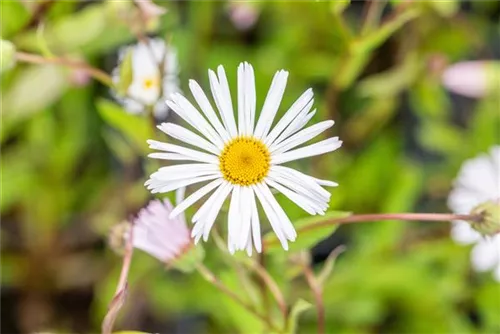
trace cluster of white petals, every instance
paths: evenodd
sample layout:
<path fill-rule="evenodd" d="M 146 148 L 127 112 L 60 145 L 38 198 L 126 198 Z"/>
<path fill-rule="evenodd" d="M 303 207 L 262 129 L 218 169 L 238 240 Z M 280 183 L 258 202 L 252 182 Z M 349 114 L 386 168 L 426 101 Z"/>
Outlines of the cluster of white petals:
<path fill-rule="evenodd" d="M 165 103 L 166 98 L 175 92 L 179 92 L 178 70 L 179 72 L 176 52 L 174 48 L 158 38 L 154 38 L 139 42 L 134 45 L 125 47 L 120 50 L 119 57 L 119 65 L 113 72 L 113 81 L 117 84 L 120 80 L 120 74 L 119 67 L 127 53 L 132 51 L 132 81 L 128 88 L 126 96 L 116 96 L 117 100 L 121 103 L 128 112 L 136 114 L 144 112 L 149 107 L 153 108 L 154 113 L 157 118 L 162 119 L 166 117 L 169 109 Z"/>
<path fill-rule="evenodd" d="M 174 209 L 170 216 L 174 217 L 213 191 L 192 218 L 194 225 L 192 235 L 197 243 L 202 238 L 206 240 L 226 198 L 230 197 L 228 220 L 228 247 L 230 251 L 245 250 L 251 255 L 253 246 L 259 253 L 262 249 L 260 220 L 256 203 L 261 205 L 273 229 L 284 248 L 288 248 L 288 241 L 294 241 L 297 235 L 292 223 L 273 195 L 271 187 L 280 192 L 310 214 L 324 214 L 329 205 L 330 193 L 322 186 L 337 186 L 334 182 L 318 179 L 281 165 L 288 162 L 324 154 L 338 149 L 342 143 L 337 136 L 304 146 L 307 142 L 333 126 L 334 121 L 325 121 L 305 127 L 316 111 L 311 111 L 313 103 L 313 93 L 311 89 L 306 90 L 284 114 L 281 119 L 275 120 L 284 94 L 289 72 L 281 70 L 275 74 L 261 111 L 258 115 L 254 71 L 250 64 L 242 62 L 238 68 L 237 83 L 237 112 L 233 112 L 233 105 L 227 78 L 223 67 L 219 66 L 216 73 L 209 69 L 210 86 L 217 113 L 197 82 L 192 79 L 188 84 L 199 109 L 179 93 L 174 93 L 166 103 L 181 118 L 189 124 L 196 132 L 173 123 L 163 123 L 158 127 L 166 134 L 192 147 L 187 147 L 153 140 L 149 140 L 150 148 L 161 151 L 149 155 L 153 158 L 189 162 L 160 168 L 145 184 L 154 193 L 164 193 L 195 184 L 208 182 L 189 196 Z"/>
<path fill-rule="evenodd" d="M 483 154 L 467 161 L 463 164 L 455 181 L 454 187 L 449 196 L 448 205 L 453 212 L 459 214 L 468 214 L 477 206 L 489 201 L 500 203 L 500 146 L 495 146 L 490 149 L 490 154 Z M 454 240 L 462 244 L 475 244 L 471 253 L 471 261 L 475 270 L 480 271 L 493 271 L 495 279 L 500 281 L 500 233 L 490 237 L 483 236 L 472 228 L 470 224 L 464 221 L 458 221 L 453 224 L 451 235 Z"/>

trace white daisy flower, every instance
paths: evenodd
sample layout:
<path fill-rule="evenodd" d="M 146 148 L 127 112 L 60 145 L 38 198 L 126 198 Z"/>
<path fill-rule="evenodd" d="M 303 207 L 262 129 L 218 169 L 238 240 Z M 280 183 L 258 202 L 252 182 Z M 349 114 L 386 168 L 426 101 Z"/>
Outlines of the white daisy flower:
<path fill-rule="evenodd" d="M 164 201 L 156 200 L 150 202 L 147 207 L 142 209 L 133 223 L 133 246 L 146 252 L 164 263 L 168 263 L 184 254 L 193 244 L 192 244 L 189 230 L 186 225 L 183 213 L 174 219 L 169 217 L 173 207 L 169 200 L 165 199 Z"/>
<path fill-rule="evenodd" d="M 448 199 L 448 205 L 453 212 L 457 214 L 468 214 L 479 205 L 489 202 L 500 204 L 500 146 L 495 146 L 490 149 L 490 155 L 484 154 L 467 161 L 463 164 L 455 181 L 453 190 L 451 192 Z M 451 235 L 454 240 L 461 244 L 475 244 L 471 256 L 471 261 L 475 270 L 480 271 L 488 271 L 493 270 L 496 280 L 500 281 L 500 234 L 489 237 L 484 237 L 478 232 L 472 228 L 470 224 L 464 221 L 456 221 L 452 228 Z"/>
<path fill-rule="evenodd" d="M 121 50 L 119 55 L 120 63 L 128 52 L 132 49 L 132 75 L 133 79 L 127 91 L 127 96 L 123 97 L 116 97 L 118 101 L 122 104 L 128 112 L 136 114 L 144 112 L 147 107 L 153 107 L 154 113 L 157 118 L 165 118 L 168 112 L 168 108 L 165 103 L 165 99 L 171 94 L 179 91 L 177 55 L 175 49 L 158 38 L 153 39 L 149 39 L 145 42 L 140 42 L 135 45 L 126 47 Z M 119 65 L 113 72 L 113 80 L 116 84 L 120 80 Z"/>
<path fill-rule="evenodd" d="M 287 240 L 295 241 L 296 232 L 291 222 L 272 194 L 270 187 L 282 193 L 311 215 L 325 214 L 331 194 L 321 186 L 337 186 L 334 182 L 317 179 L 281 165 L 288 162 L 318 155 L 336 150 L 342 143 L 336 136 L 307 146 L 297 148 L 334 125 L 333 121 L 325 121 L 303 129 L 316 112 L 310 112 L 313 102 L 313 94 L 311 89 L 306 90 L 277 123 L 272 126 L 285 90 L 288 74 L 285 70 L 278 71 L 274 77 L 258 119 L 256 115 L 256 100 L 254 71 L 249 63 L 241 63 L 238 68 L 237 117 L 235 117 L 227 78 L 223 67 L 219 66 L 216 73 L 209 69 L 210 86 L 220 117 L 218 117 L 207 97 L 196 81 L 192 80 L 188 84 L 201 112 L 179 93 L 173 94 L 167 103 L 169 107 L 195 129 L 199 134 L 175 124 L 163 123 L 158 128 L 168 135 L 198 149 L 194 149 L 172 144 L 149 140 L 150 147 L 164 152 L 150 154 L 151 158 L 190 161 L 189 163 L 164 167 L 152 174 L 146 185 L 154 193 L 161 193 L 201 182 L 210 182 L 189 196 L 173 210 L 170 217 L 175 217 L 211 191 L 215 190 L 191 219 L 194 224 L 192 235 L 197 243 L 202 238 L 206 240 L 225 199 L 231 197 L 228 218 L 228 247 L 231 252 L 244 249 L 251 255 L 253 243 L 257 251 L 261 252 L 261 236 L 257 202 L 261 204 L 272 227 L 284 248 L 288 249 Z"/>

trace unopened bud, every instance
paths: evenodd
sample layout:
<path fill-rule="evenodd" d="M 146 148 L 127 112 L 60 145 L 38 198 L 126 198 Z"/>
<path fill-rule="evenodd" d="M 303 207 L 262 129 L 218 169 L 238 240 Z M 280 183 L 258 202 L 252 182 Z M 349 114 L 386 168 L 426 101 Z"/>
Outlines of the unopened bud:
<path fill-rule="evenodd" d="M 479 205 L 474 208 L 471 212 L 472 215 L 476 215 L 480 218 L 478 220 L 469 222 L 473 228 L 475 230 L 483 235 L 487 235 L 491 236 L 500 233 L 500 200 L 495 201 L 489 201 Z"/>
<path fill-rule="evenodd" d="M 110 248 L 119 255 L 123 255 L 125 251 L 126 242 L 128 237 L 130 233 L 130 227 L 131 227 L 130 223 L 125 221 L 116 225 L 112 227 L 108 237 L 108 243 Z"/>

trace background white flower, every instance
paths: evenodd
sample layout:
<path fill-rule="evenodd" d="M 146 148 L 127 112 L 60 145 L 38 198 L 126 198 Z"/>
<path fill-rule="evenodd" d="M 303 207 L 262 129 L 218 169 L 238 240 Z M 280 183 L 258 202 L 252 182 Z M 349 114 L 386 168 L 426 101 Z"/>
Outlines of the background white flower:
<path fill-rule="evenodd" d="M 163 262 L 167 263 L 176 258 L 187 250 L 192 244 L 189 230 L 182 214 L 175 218 L 169 218 L 171 212 L 173 207 L 169 200 L 166 199 L 162 201 L 158 200 L 154 200 L 149 203 L 147 207 L 143 208 L 139 213 L 133 224 L 133 246 L 146 252 Z"/>
<path fill-rule="evenodd" d="M 193 226 L 192 235 L 197 243 L 201 237 L 206 240 L 225 199 L 231 194 L 231 198 L 228 216 L 228 247 L 231 252 L 244 249 L 251 255 L 253 242 L 257 251 L 261 252 L 261 236 L 257 200 L 262 206 L 273 229 L 284 248 L 288 247 L 287 240 L 295 241 L 296 232 L 291 222 L 271 192 L 270 187 L 282 193 L 310 214 L 325 214 L 331 194 L 321 186 L 337 186 L 334 182 L 317 179 L 282 165 L 287 162 L 330 152 L 340 147 L 342 142 L 336 136 L 301 148 L 297 148 L 331 127 L 335 122 L 325 121 L 303 129 L 316 111 L 310 112 L 313 102 L 313 91 L 308 88 L 272 128 L 273 123 L 284 93 L 289 72 L 283 70 L 276 72 L 258 120 L 256 116 L 256 100 L 254 71 L 250 64 L 242 62 L 238 68 L 237 119 L 234 114 L 231 96 L 224 68 L 219 65 L 217 74 L 209 69 L 211 91 L 220 115 L 220 120 L 202 89 L 195 81 L 191 80 L 189 84 L 192 93 L 202 112 L 201 114 L 182 94 L 174 94 L 167 103 L 173 111 L 199 132 L 198 134 L 176 124 L 164 123 L 158 126 L 164 133 L 201 150 L 149 140 L 150 147 L 164 152 L 150 154 L 151 158 L 191 161 L 192 163 L 164 167 L 152 174 L 146 185 L 154 193 L 171 191 L 181 187 L 206 181 L 210 182 L 189 196 L 173 210 L 171 217 L 177 215 L 209 193 L 215 190 L 192 218 Z"/>
<path fill-rule="evenodd" d="M 453 212 L 459 214 L 469 214 L 473 208 L 488 201 L 500 202 L 500 146 L 495 146 L 490 149 L 490 154 L 483 154 L 467 161 L 463 164 L 455 181 L 454 187 L 449 196 L 448 205 Z M 456 221 L 452 228 L 451 235 L 454 240 L 462 244 L 468 244 L 475 243 L 471 256 L 471 261 L 475 270 L 480 271 L 486 271 L 493 270 L 495 278 L 500 282 L 500 235 L 498 234 L 491 237 L 483 237 L 471 227 L 469 223 L 462 221 Z"/>
<path fill-rule="evenodd" d="M 150 106 L 154 106 L 154 113 L 157 118 L 166 118 L 169 109 L 165 103 L 166 98 L 171 94 L 179 91 L 177 55 L 175 49 L 159 38 L 155 38 L 126 47 L 120 50 L 119 59 L 119 64 L 127 53 L 132 49 L 132 66 L 133 80 L 128 89 L 126 97 L 116 97 L 119 102 L 131 113 L 140 113 L 145 111 L 146 107 Z M 120 81 L 118 66 L 113 72 L 113 78 L 114 82 Z"/>

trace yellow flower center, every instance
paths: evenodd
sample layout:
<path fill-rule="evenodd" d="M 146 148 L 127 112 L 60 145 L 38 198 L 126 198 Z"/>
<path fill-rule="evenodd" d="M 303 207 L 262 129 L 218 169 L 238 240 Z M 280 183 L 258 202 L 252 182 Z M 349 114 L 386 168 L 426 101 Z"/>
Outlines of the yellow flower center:
<path fill-rule="evenodd" d="M 157 86 L 158 81 L 157 78 L 151 77 L 147 78 L 146 77 L 143 81 L 143 87 L 146 89 L 150 89 Z"/>
<path fill-rule="evenodd" d="M 220 163 L 219 166 L 224 178 L 231 183 L 246 186 L 258 183 L 267 175 L 270 167 L 270 154 L 266 146 L 258 139 L 251 137 L 238 137 L 226 144 L 219 158 Z"/>

